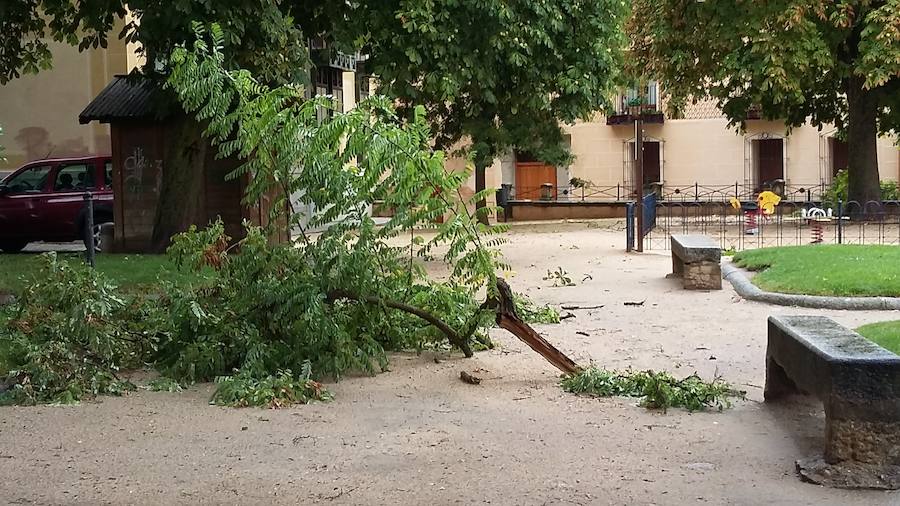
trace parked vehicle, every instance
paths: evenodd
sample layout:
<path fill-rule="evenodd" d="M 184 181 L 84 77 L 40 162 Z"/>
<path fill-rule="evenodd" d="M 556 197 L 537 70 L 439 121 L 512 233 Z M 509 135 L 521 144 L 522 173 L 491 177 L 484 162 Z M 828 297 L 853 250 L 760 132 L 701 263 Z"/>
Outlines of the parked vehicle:
<path fill-rule="evenodd" d="M 6 253 L 20 252 L 29 242 L 40 241 L 62 242 L 82 239 L 88 244 L 89 234 L 93 235 L 98 249 L 102 249 L 100 242 L 100 225 L 113 221 L 112 163 L 109 156 L 39 160 L 30 162 L 0 181 L 0 250 Z M 87 208 L 84 198 L 86 192 L 92 192 L 94 203 L 93 230 L 87 231 Z"/>

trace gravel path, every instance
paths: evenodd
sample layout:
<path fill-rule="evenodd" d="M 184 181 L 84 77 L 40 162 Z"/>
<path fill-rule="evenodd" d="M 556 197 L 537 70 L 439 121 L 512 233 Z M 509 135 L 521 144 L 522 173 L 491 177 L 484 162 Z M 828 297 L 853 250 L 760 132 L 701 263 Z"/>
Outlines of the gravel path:
<path fill-rule="evenodd" d="M 770 314 L 826 314 L 849 327 L 894 317 L 890 312 L 845 312 L 779 307 L 744 301 L 728 286 L 719 292 L 686 292 L 665 276 L 671 266 L 668 255 L 623 253 L 623 233 L 579 224 L 515 226 L 504 251 L 516 272 L 510 285 L 543 303 L 605 306 L 595 310 L 575 310 L 576 318 L 538 328 L 548 339 L 581 363 L 594 362 L 612 368 L 665 368 L 678 375 L 718 375 L 748 391 L 748 399 L 722 413 L 650 412 L 623 398 L 596 400 L 571 396 L 558 388 L 556 370 L 504 331 L 493 332 L 501 347 L 472 358 L 394 355 L 391 371 L 372 378 L 350 378 L 333 385 L 335 402 L 281 410 L 233 409 L 207 405 L 212 385 L 199 385 L 179 394 L 142 392 L 71 407 L 2 408 L 0 416 L 0 502 L 15 504 L 548 504 L 678 505 L 682 504 L 875 505 L 900 504 L 900 493 L 830 490 L 798 481 L 793 460 L 819 452 L 825 423 L 821 405 L 803 398 L 775 406 L 762 404 L 766 318 Z M 561 266 L 578 286 L 553 289 L 541 276 Z M 461 383 L 457 375 L 464 369 L 484 379 L 480 387 Z M 624 306 L 625 301 L 645 301 L 642 306 Z"/>

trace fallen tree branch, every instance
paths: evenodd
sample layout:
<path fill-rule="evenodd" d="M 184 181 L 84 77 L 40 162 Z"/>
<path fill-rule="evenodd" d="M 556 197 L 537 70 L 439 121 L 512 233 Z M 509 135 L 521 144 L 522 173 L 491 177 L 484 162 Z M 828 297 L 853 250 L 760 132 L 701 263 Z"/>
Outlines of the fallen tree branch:
<path fill-rule="evenodd" d="M 582 306 L 578 305 L 562 305 L 560 309 L 567 310 L 584 310 L 599 309 L 604 307 L 605 305 Z"/>
<path fill-rule="evenodd" d="M 416 316 L 426 321 L 441 331 L 447 337 L 449 342 L 461 349 L 466 357 L 471 359 L 473 352 L 468 342 L 468 339 L 464 339 L 446 323 L 430 313 L 420 308 L 401 302 L 370 295 L 361 295 L 342 290 L 334 290 L 328 293 L 327 297 L 330 302 L 339 299 L 345 299 L 377 305 L 399 310 Z"/>
<path fill-rule="evenodd" d="M 512 292 L 508 284 L 501 278 L 497 278 L 497 293 L 500 299 L 491 301 L 491 305 L 495 308 L 497 325 L 510 332 L 566 374 L 574 374 L 582 369 L 575 362 L 548 342 L 518 316 L 513 299 Z"/>

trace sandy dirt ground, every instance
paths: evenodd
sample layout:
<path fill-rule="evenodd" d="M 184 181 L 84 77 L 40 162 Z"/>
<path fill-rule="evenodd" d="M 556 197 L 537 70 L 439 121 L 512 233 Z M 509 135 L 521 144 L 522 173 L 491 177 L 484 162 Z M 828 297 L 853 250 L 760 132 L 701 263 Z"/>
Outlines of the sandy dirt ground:
<path fill-rule="evenodd" d="M 395 504 L 802 505 L 900 505 L 900 493 L 832 490 L 800 482 L 794 470 L 794 460 L 817 453 L 822 447 L 824 416 L 820 404 L 800 397 L 778 405 L 762 404 L 767 315 L 823 313 L 848 326 L 897 317 L 890 313 L 822 311 L 769 306 L 740 300 L 729 286 L 712 293 L 682 291 L 677 281 L 664 278 L 671 264 L 665 253 L 625 254 L 623 233 L 578 223 L 515 227 L 504 250 L 516 273 L 510 280 L 514 288 L 543 303 L 604 306 L 596 310 L 575 310 L 576 318 L 537 327 L 548 339 L 581 363 L 593 362 L 610 368 L 661 368 L 679 375 L 718 375 L 748 391 L 748 399 L 723 413 L 651 412 L 637 406 L 633 398 L 590 399 L 572 396 L 559 389 L 557 371 L 513 337 L 498 329 L 493 334 L 500 347 L 472 358 L 445 357 L 437 364 L 432 353 L 393 356 L 392 370 L 373 378 L 349 378 L 331 386 L 335 402 L 278 410 L 220 408 L 206 404 L 213 387 L 202 384 L 179 394 L 143 392 L 70 407 L 0 408 L 0 502 L 11 504 Z M 553 289 L 541 276 L 560 266 L 569 273 L 578 286 Z M 480 386 L 464 384 L 457 378 L 464 369 L 485 379 Z M 644 301 L 643 306 L 624 306 L 625 301 Z"/>

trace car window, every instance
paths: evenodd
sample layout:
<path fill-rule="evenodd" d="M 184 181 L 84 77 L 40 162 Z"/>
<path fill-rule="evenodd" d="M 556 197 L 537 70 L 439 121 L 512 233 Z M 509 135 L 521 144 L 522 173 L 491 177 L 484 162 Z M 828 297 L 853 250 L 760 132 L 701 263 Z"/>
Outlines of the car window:
<path fill-rule="evenodd" d="M 43 191 L 46 182 L 51 169 L 51 166 L 37 166 L 26 169 L 8 178 L 5 182 L 9 194 L 24 193 L 35 193 Z"/>
<path fill-rule="evenodd" d="M 76 191 L 88 189 L 92 189 L 95 187 L 94 176 L 94 166 L 82 163 L 79 164 L 65 165 L 57 172 L 54 185 L 54 191 Z"/>
<path fill-rule="evenodd" d="M 108 160 L 105 164 L 105 172 L 104 170 L 105 177 L 105 181 L 104 183 L 106 188 L 112 188 L 113 177 L 112 166 L 112 162 Z"/>

